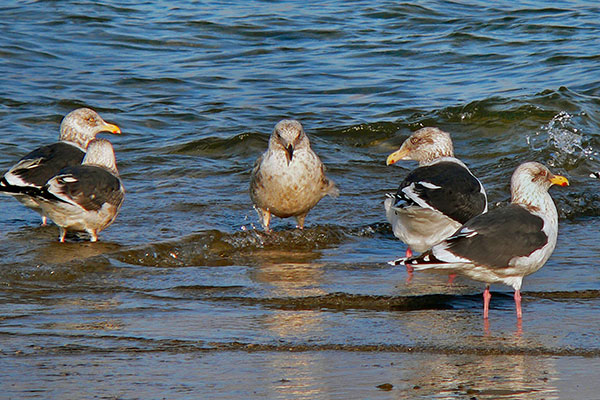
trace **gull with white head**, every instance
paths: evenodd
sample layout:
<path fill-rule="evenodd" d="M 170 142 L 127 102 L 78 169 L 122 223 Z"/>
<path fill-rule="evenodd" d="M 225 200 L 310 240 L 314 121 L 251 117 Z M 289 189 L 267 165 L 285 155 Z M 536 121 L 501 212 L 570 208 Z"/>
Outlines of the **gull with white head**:
<path fill-rule="evenodd" d="M 23 157 L 12 167 L 8 170 L 0 180 L 0 193 L 10 194 L 23 204 L 42 215 L 43 224 L 46 224 L 46 217 L 38 203 L 36 196 L 49 179 L 54 176 L 63 168 L 70 166 L 80 165 L 84 158 L 88 143 L 95 138 L 98 133 L 105 132 L 120 134 L 121 130 L 118 126 L 105 122 L 94 110 L 87 108 L 79 108 L 66 115 L 61 122 L 60 129 L 59 142 L 38 148 Z"/>
<path fill-rule="evenodd" d="M 394 235 L 407 244 L 406 258 L 412 256 L 412 250 L 422 252 L 449 236 L 471 218 L 487 211 L 487 196 L 482 184 L 471 172 L 463 162 L 454 157 L 453 145 L 449 134 L 437 128 L 427 127 L 418 130 L 405 140 L 400 149 L 388 156 L 387 166 L 402 160 L 411 160 L 419 162 L 419 166 L 410 172 L 402 182 L 395 194 L 389 194 L 384 203 L 387 218 L 392 226 Z M 412 273 L 412 267 L 407 264 L 407 271 Z"/>
<path fill-rule="evenodd" d="M 80 231 L 88 233 L 92 242 L 98 241 L 98 233 L 113 223 L 124 199 L 125 191 L 117 169 L 115 156 L 113 148 L 109 141 L 104 139 L 95 139 L 90 142 L 87 153 L 81 165 L 66 167 L 48 181 L 37 198 L 44 213 L 58 226 L 60 231 L 59 240 L 64 242 L 67 231 Z"/>
<path fill-rule="evenodd" d="M 520 287 L 521 289 L 523 277 L 538 271 L 546 262 L 556 247 L 558 229 L 558 215 L 556 207 L 548 192 L 551 185 L 568 186 L 568 180 L 563 176 L 553 174 L 542 164 L 535 162 L 527 162 L 519 166 L 512 175 L 511 184 L 511 204 L 497 208 L 473 218 L 467 222 L 451 236 L 420 255 L 403 260 L 404 265 L 409 265 L 417 270 L 435 270 L 460 274 L 472 279 L 486 283 L 484 294 L 484 318 L 487 319 L 491 295 L 489 289 L 491 283 L 502 283 L 513 287 L 517 318 L 522 319 Z"/>

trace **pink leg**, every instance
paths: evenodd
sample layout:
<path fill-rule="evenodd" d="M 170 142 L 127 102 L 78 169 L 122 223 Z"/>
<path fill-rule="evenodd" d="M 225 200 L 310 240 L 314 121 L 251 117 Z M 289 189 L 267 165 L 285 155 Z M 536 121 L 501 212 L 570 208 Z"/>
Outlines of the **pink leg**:
<path fill-rule="evenodd" d="M 489 307 L 491 296 L 489 289 L 489 284 L 488 287 L 487 285 L 483 294 L 484 302 L 484 319 L 488 319 Z"/>
<path fill-rule="evenodd" d="M 413 254 L 410 248 L 408 246 L 405 255 L 405 257 L 408 258 L 412 257 Z M 407 264 L 406 265 L 406 269 L 409 274 L 413 274 L 412 273 L 414 270 L 415 269 L 411 266 Z"/>
<path fill-rule="evenodd" d="M 270 232 L 270 226 L 269 228 L 271 218 L 271 214 L 270 211 L 266 210 L 262 210 L 262 212 L 263 224 L 265 232 Z"/>
<path fill-rule="evenodd" d="M 303 214 L 303 215 L 296 216 L 297 224 L 297 226 L 296 226 L 298 229 L 303 230 L 304 226 L 304 222 L 307 214 Z"/>
<path fill-rule="evenodd" d="M 407 273 L 406 284 L 410 284 L 412 280 L 414 268 L 411 266 L 407 264 L 405 264 Z M 412 257 L 413 254 L 410 248 L 408 246 L 405 255 L 406 258 Z"/>
<path fill-rule="evenodd" d="M 452 285 L 454 280 L 455 279 L 457 275 L 455 274 L 449 274 L 448 276 L 448 280 L 447 284 L 450 285 Z"/>
<path fill-rule="evenodd" d="M 64 228 L 60 227 L 59 228 L 59 241 L 62 243 L 64 243 L 66 234 L 66 230 Z"/>
<path fill-rule="evenodd" d="M 522 319 L 521 300 L 520 290 L 515 290 L 514 297 L 517 315 L 517 317 L 520 321 Z"/>

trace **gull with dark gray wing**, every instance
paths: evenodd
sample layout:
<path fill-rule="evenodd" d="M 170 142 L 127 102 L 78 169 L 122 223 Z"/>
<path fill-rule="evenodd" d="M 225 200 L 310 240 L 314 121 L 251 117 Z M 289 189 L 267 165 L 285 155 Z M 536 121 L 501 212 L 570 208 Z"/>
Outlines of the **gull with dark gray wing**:
<path fill-rule="evenodd" d="M 48 216 L 60 229 L 59 241 L 64 242 L 67 231 L 80 231 L 88 233 L 92 242 L 97 241 L 99 232 L 112 224 L 123 202 L 125 191 L 117 169 L 115 156 L 113 148 L 109 141 L 104 139 L 95 139 L 90 142 L 87 153 L 81 165 L 63 168 L 55 177 L 51 178 L 41 190 L 41 194 L 36 197 L 44 214 Z"/>
<path fill-rule="evenodd" d="M 461 274 L 472 279 L 487 283 L 484 293 L 484 318 L 487 319 L 490 299 L 489 285 L 493 283 L 502 283 L 513 287 L 515 304 L 518 318 L 522 318 L 520 289 L 523 277 L 535 272 L 545 264 L 555 248 L 558 230 L 558 215 L 556 207 L 548 192 L 552 185 L 568 186 L 568 181 L 565 177 L 552 174 L 544 165 L 534 162 L 521 164 L 514 172 L 511 181 L 511 204 L 497 208 L 475 217 L 468 221 L 454 234 L 417 257 L 410 257 L 401 262 L 418 270 L 434 270 Z"/>
<path fill-rule="evenodd" d="M 89 142 L 95 138 L 98 133 L 105 132 L 120 134 L 121 130 L 118 126 L 105 122 L 95 111 L 88 108 L 79 108 L 66 115 L 61 122 L 60 129 L 59 142 L 41 147 L 31 152 L 19 160 L 0 180 L 0 192 L 11 195 L 23 204 L 42 215 L 43 224 L 46 225 L 46 215 L 44 215 L 36 197 L 44 185 L 63 168 L 70 166 L 80 165 L 84 158 Z"/>
<path fill-rule="evenodd" d="M 423 252 L 455 232 L 460 226 L 473 217 L 487 211 L 487 196 L 482 184 L 471 172 L 463 162 L 454 157 L 452 141 L 449 134 L 437 128 L 427 127 L 417 131 L 404 141 L 399 150 L 388 156 L 387 166 L 402 160 L 417 160 L 420 166 L 411 171 L 402 182 L 395 194 L 389 194 L 384 204 L 387 218 L 391 225 L 395 236 L 407 244 L 406 258 L 412 256 L 412 251 Z M 407 271 L 412 273 L 412 267 L 407 264 Z"/>

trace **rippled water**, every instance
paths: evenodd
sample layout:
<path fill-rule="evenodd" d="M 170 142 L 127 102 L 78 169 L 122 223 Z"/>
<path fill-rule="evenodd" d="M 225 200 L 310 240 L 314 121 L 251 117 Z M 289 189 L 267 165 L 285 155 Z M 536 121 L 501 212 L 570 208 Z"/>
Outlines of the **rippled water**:
<path fill-rule="evenodd" d="M 27 151 L 56 139 L 61 117 L 78 106 L 89 106 L 123 129 L 123 136 L 111 138 L 128 195 L 116 222 L 100 235 L 100 242 L 58 243 L 56 226 L 39 227 L 39 216 L 8 197 L 0 197 L 0 386 L 8 398 L 438 398 L 519 399 L 592 398 L 600 388 L 595 378 L 600 370 L 600 282 L 597 268 L 600 206 L 599 182 L 588 175 L 600 169 L 600 35 L 600 7 L 594 2 L 422 2 L 418 4 L 391 2 L 150 2 L 27 1 L 0 5 L 0 169 L 5 170 Z M 447 287 L 444 277 L 419 274 L 407 285 L 405 271 L 385 264 L 406 250 L 385 222 L 382 200 L 415 164 L 385 167 L 385 159 L 411 132 L 423 126 L 437 126 L 452 133 L 457 155 L 480 177 L 493 204 L 508 200 L 509 176 L 521 161 L 538 160 L 570 178 L 571 187 L 551 189 L 561 217 L 557 249 L 545 268 L 524 280 L 524 321 L 517 326 L 510 289 L 495 286 L 489 327 L 482 320 L 481 284 L 461 279 Z M 272 235 L 263 233 L 247 192 L 251 167 L 265 147 L 274 124 L 284 117 L 299 118 L 341 192 L 339 199 L 324 198 L 308 215 L 306 231 L 293 230 L 294 221 L 274 219 Z"/>

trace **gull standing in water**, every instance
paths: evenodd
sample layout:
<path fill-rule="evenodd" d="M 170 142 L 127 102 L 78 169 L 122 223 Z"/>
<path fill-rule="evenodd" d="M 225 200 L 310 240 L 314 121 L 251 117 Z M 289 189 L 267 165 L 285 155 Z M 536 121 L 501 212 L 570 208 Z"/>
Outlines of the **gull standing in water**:
<path fill-rule="evenodd" d="M 125 191 L 117 169 L 114 151 L 110 141 L 103 139 L 95 139 L 89 143 L 87 153 L 81 165 L 64 168 L 43 187 L 38 198 L 40 206 L 45 214 L 59 227 L 60 233 L 59 238 L 60 242 L 64 242 L 67 230 L 88 232 L 91 242 L 97 241 L 99 232 L 112 224 L 123 202 Z"/>
<path fill-rule="evenodd" d="M 489 302 L 491 297 L 489 286 L 493 283 L 502 283 L 513 287 L 516 311 L 518 319 L 522 318 L 520 289 L 524 277 L 537 271 L 545 264 L 555 248 L 558 230 L 558 215 L 556 207 L 548 192 L 552 185 L 566 186 L 570 183 L 565 177 L 553 174 L 542 164 L 535 162 L 521 164 L 514 172 L 511 179 L 511 204 L 494 209 L 471 219 L 454 234 L 417 257 L 408 258 L 402 262 L 418 270 L 435 270 L 461 274 L 472 279 L 486 283 L 484 294 L 484 319 L 488 319 Z"/>
<path fill-rule="evenodd" d="M 66 115 L 61 122 L 60 129 L 59 142 L 38 148 L 22 158 L 0 178 L 0 193 L 10 194 L 23 204 L 42 215 L 42 223 L 46 225 L 46 217 L 43 213 L 36 196 L 49 179 L 56 175 L 62 169 L 69 166 L 81 165 L 89 142 L 95 138 L 98 133 L 105 132 L 120 134 L 121 130 L 118 126 L 105 122 L 95 111 L 88 108 L 79 108 Z"/>
<path fill-rule="evenodd" d="M 437 128 L 427 127 L 415 132 L 405 140 L 400 149 L 388 156 L 387 166 L 402 160 L 411 160 L 419 162 L 419 166 L 410 172 L 402 182 L 395 194 L 389 194 L 384 203 L 387 218 L 392 226 L 394 235 L 407 244 L 406 258 L 412 256 L 412 251 L 423 252 L 450 235 L 471 218 L 487 211 L 487 197 L 482 184 L 470 171 L 465 164 L 454 156 L 452 141 L 449 134 Z M 412 267 L 407 263 L 407 272 L 412 273 Z"/>
<path fill-rule="evenodd" d="M 266 231 L 270 230 L 271 214 L 281 218 L 295 217 L 297 221 L 297 227 L 303 229 L 306 216 L 311 209 L 326 195 L 334 197 L 338 196 L 339 192 L 334 183 L 325 176 L 325 167 L 319 158 L 314 152 L 300 122 L 293 120 L 282 120 L 275 127 L 270 139 L 267 151 L 260 156 L 256 162 L 251 174 L 250 196 Z"/>

